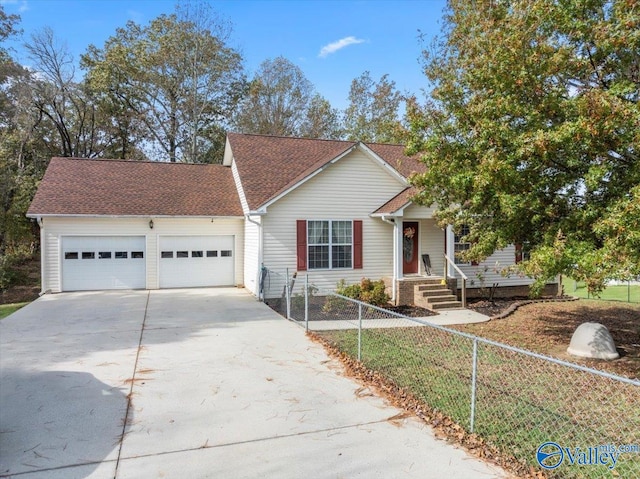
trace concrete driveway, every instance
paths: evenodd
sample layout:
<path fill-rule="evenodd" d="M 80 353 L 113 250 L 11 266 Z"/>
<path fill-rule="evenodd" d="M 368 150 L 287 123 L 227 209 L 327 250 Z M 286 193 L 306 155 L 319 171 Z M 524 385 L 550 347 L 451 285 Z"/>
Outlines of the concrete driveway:
<path fill-rule="evenodd" d="M 322 348 L 306 338 L 303 331 L 239 289 L 193 289 L 179 290 L 72 293 L 45 296 L 0 322 L 0 477 L 41 478 L 343 478 L 437 477 L 460 478 L 504 477 L 504 473 L 437 439 L 419 420 L 406 416 L 342 374 L 342 365 L 328 357 Z"/>

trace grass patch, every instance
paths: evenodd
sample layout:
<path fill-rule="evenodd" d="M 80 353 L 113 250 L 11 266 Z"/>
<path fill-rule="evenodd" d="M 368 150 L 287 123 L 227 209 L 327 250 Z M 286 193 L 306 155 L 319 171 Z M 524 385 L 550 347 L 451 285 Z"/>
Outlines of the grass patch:
<path fill-rule="evenodd" d="M 0 319 L 2 319 L 8 316 L 21 308 L 27 304 L 30 304 L 27 302 L 24 302 L 20 303 L 8 304 L 0 305 Z"/>
<path fill-rule="evenodd" d="M 640 442 L 640 388 L 488 344 L 478 343 L 475 422 L 474 431 L 505 453 L 536 469 L 535 451 L 540 444 L 550 440 L 571 448 L 586 448 L 606 444 L 635 444 Z M 472 340 L 426 327 L 420 328 L 366 329 L 362 331 L 362 362 L 368 369 L 378 372 L 434 409 L 450 417 L 466 429 L 470 428 L 472 359 Z M 564 466 L 548 473 L 549 477 L 579 478 L 623 477 L 640 478 L 640 454 L 625 454 L 620 456 L 616 469 L 612 471 L 603 466 L 578 467 Z M 357 357 L 357 330 L 316 332 L 335 347 L 353 358 Z M 482 324 L 505 323 L 509 320 L 500 320 Z M 521 337 L 527 337 L 520 328 Z"/>
<path fill-rule="evenodd" d="M 581 282 L 577 282 L 569 278 L 564 278 L 562 283 L 565 293 L 574 296 L 585 299 L 590 299 L 606 301 L 617 301 L 635 303 L 640 303 L 640 285 L 636 284 L 613 285 L 607 286 L 597 297 L 590 293 L 585 284 Z"/>

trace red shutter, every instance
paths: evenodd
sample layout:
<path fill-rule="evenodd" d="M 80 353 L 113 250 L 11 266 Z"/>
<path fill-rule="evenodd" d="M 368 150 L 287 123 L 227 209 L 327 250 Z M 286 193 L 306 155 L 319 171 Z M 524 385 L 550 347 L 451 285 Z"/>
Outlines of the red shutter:
<path fill-rule="evenodd" d="M 297 271 L 307 271 L 307 224 L 306 220 L 297 220 L 296 231 L 297 229 Z"/>
<path fill-rule="evenodd" d="M 354 252 L 353 265 L 354 269 L 363 269 L 363 224 L 361 220 L 353 220 L 353 248 Z"/>
<path fill-rule="evenodd" d="M 523 258 L 522 253 L 522 244 L 516 243 L 515 246 L 515 262 L 516 264 L 521 263 Z"/>

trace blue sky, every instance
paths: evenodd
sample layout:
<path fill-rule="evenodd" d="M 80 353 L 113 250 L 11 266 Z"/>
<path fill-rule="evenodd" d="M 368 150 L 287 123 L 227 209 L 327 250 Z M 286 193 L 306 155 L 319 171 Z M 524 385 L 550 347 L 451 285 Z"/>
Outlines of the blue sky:
<path fill-rule="evenodd" d="M 440 32 L 444 0 L 433 0 L 283 1 L 220 0 L 210 2 L 213 8 L 232 23 L 233 29 L 230 44 L 242 52 L 248 74 L 254 72 L 263 60 L 282 55 L 300 67 L 319 92 L 336 107 L 343 109 L 347 104 L 348 91 L 352 80 L 368 69 L 376 81 L 386 72 L 400 90 L 418 94 L 429 86 L 419 64 L 421 44 L 418 38 L 419 30 L 429 39 Z M 132 20 L 143 25 L 161 14 L 174 12 L 175 0 L 0 0 L 7 13 L 20 14 L 24 41 L 33 32 L 45 26 L 50 26 L 60 40 L 65 41 L 77 60 L 90 43 L 101 48 L 107 38 L 115 33 L 115 29 Z M 12 42 L 19 60 L 28 66 L 19 42 Z"/>

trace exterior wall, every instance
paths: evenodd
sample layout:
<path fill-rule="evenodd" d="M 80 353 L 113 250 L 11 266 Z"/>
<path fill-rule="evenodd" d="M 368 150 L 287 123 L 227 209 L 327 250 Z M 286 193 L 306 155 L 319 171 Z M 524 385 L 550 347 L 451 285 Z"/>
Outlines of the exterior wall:
<path fill-rule="evenodd" d="M 252 221 L 261 222 L 261 217 L 252 217 L 251 221 L 246 220 L 244 226 L 244 284 L 246 289 L 253 294 L 257 296 L 259 292 L 259 287 L 257 279 L 258 272 L 260 268 L 259 248 L 261 231 L 259 226 L 251 222 Z"/>
<path fill-rule="evenodd" d="M 288 268 L 292 271 L 296 271 L 296 220 L 363 220 L 363 269 L 308 270 L 309 282 L 322 290 L 333 290 L 340 279 L 345 279 L 349 284 L 359 282 L 364 276 L 376 280 L 386 276 L 391 276 L 393 271 L 393 226 L 369 215 L 392 197 L 404 189 L 404 185 L 363 152 L 355 150 L 282 198 L 269 207 L 264 217 L 263 260 L 267 268 L 281 272 Z"/>
<path fill-rule="evenodd" d="M 420 257 L 419 268 L 419 273 L 424 275 L 425 271 L 422 259 L 422 254 L 429 254 L 431 265 L 431 275 L 442 277 L 444 270 L 444 244 L 445 232 L 437 226 L 435 220 L 431 219 L 424 219 L 419 221 L 419 250 Z M 404 221 L 411 221 L 406 216 Z"/>
<path fill-rule="evenodd" d="M 79 217 L 47 217 L 42 220 L 44 224 L 43 273 L 42 291 L 61 292 L 61 236 L 78 236 L 129 235 L 146 237 L 146 279 L 147 289 L 157 289 L 159 280 L 158 273 L 158 237 L 165 235 L 235 235 L 234 262 L 235 283 L 241 286 L 244 282 L 244 218 L 154 218 L 154 230 L 149 229 L 149 218 L 101 218 Z"/>
<path fill-rule="evenodd" d="M 231 163 L 232 174 L 240 200 L 241 206 L 245 215 L 250 211 L 246 197 L 240 178 L 235 161 Z"/>

